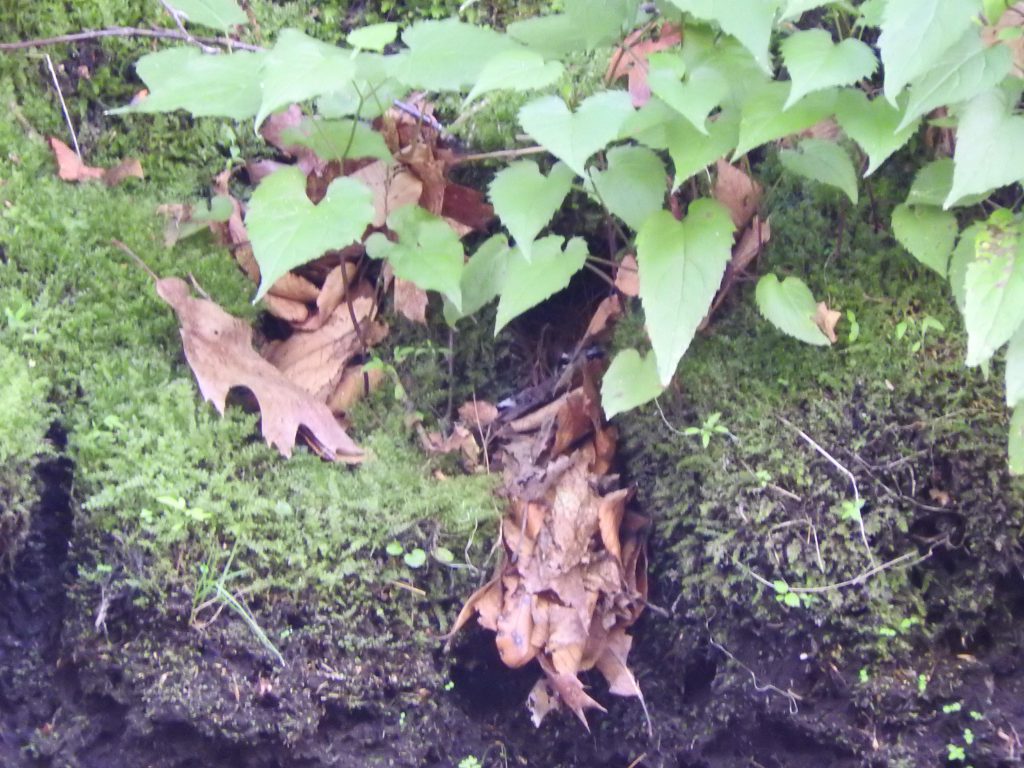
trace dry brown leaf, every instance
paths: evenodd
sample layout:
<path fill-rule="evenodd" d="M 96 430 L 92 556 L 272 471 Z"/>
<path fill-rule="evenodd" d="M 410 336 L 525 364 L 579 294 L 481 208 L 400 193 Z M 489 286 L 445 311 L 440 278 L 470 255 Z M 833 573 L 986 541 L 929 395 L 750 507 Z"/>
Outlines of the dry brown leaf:
<path fill-rule="evenodd" d="M 713 189 L 713 197 L 727 207 L 736 228 L 743 229 L 752 219 L 760 203 L 763 188 L 746 173 L 723 159 L 717 161 L 717 174 Z"/>
<path fill-rule="evenodd" d="M 355 264 L 345 261 L 329 271 L 320 288 L 315 303 L 316 311 L 309 314 L 308 318 L 300 324 L 295 324 L 296 330 L 311 331 L 319 329 L 330 317 L 343 300 L 348 290 L 350 281 L 354 278 L 357 271 Z"/>
<path fill-rule="evenodd" d="M 639 286 L 638 267 L 636 259 L 633 254 L 626 254 L 621 261 L 616 269 L 615 276 L 615 286 L 624 296 L 635 297 L 639 296 Z"/>
<path fill-rule="evenodd" d="M 825 302 L 817 302 L 817 310 L 813 320 L 832 344 L 836 343 L 837 339 L 835 328 L 842 315 L 840 311 L 830 309 Z"/>
<path fill-rule="evenodd" d="M 267 310 L 271 314 L 294 325 L 299 325 L 309 320 L 310 314 L 308 306 L 303 303 L 271 293 L 267 293 L 262 299 Z"/>
<path fill-rule="evenodd" d="M 630 34 L 624 41 L 624 45 L 613 52 L 605 77 L 605 82 L 611 84 L 625 75 L 628 79 L 628 88 L 634 108 L 642 106 L 650 99 L 651 92 L 647 82 L 648 68 L 648 55 L 678 45 L 681 41 L 681 33 L 678 27 L 670 23 L 662 24 L 656 40 L 640 41 L 646 30 L 642 28 Z"/>
<path fill-rule="evenodd" d="M 422 193 L 423 183 L 404 166 L 396 164 L 388 164 L 378 160 L 351 174 L 352 178 L 358 179 L 367 185 L 373 193 L 374 213 L 372 223 L 373 227 L 383 227 L 389 214 L 402 206 L 416 204 Z"/>
<path fill-rule="evenodd" d="M 376 390 L 385 379 L 385 372 L 380 368 L 374 368 L 365 372 L 362 365 L 354 365 L 346 368 L 335 390 L 327 400 L 327 404 L 333 413 L 338 414 L 347 413 L 360 400 L 366 395 Z"/>
<path fill-rule="evenodd" d="M 192 298 L 188 284 L 177 278 L 164 278 L 156 282 L 157 293 L 175 312 L 179 321 L 185 356 L 196 378 L 203 397 L 213 403 L 219 413 L 224 414 L 228 392 L 234 388 L 243 387 L 252 393 L 261 411 L 262 430 L 266 441 L 285 456 L 291 456 L 299 428 L 305 428 L 311 445 L 319 454 L 331 460 L 353 463 L 362 461 L 363 453 L 347 434 L 324 403 L 311 398 L 308 393 L 289 381 L 272 365 L 260 356 L 252 347 L 252 329 L 210 300 Z"/>
<path fill-rule="evenodd" d="M 58 168 L 58 177 L 64 181 L 77 182 L 101 179 L 107 186 L 114 186 L 129 178 L 135 178 L 144 179 L 144 174 L 141 164 L 136 158 L 129 158 L 110 169 L 104 169 L 86 165 L 71 148 L 58 139 L 51 136 L 48 140 L 54 154 Z"/>
<path fill-rule="evenodd" d="M 394 283 L 394 303 L 396 311 L 408 320 L 425 326 L 427 322 L 425 315 L 428 303 L 428 297 L 427 292 L 410 281 L 395 276 Z"/>
<path fill-rule="evenodd" d="M 492 403 L 481 400 L 467 401 L 457 411 L 459 420 L 468 427 L 480 429 L 493 423 L 499 416 L 498 410 Z"/>

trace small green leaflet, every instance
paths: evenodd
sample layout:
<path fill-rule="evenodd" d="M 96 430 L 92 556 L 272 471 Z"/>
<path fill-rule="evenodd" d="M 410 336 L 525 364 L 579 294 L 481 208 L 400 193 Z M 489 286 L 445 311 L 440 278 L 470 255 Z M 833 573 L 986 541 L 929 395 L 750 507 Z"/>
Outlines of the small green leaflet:
<path fill-rule="evenodd" d="M 369 124 L 359 121 L 345 119 L 337 120 L 324 120 L 305 117 L 298 125 L 289 127 L 282 131 L 281 137 L 287 146 L 299 146 L 311 149 L 323 161 L 372 157 L 391 162 L 393 158 L 381 134 L 373 129 Z"/>
<path fill-rule="evenodd" d="M 870 176 L 885 160 L 906 143 L 916 131 L 921 120 L 915 119 L 898 129 L 903 113 L 882 98 L 869 99 L 865 93 L 858 89 L 844 89 L 838 95 L 836 105 L 836 120 L 848 136 L 855 141 L 868 156 L 870 162 L 863 176 Z"/>
<path fill-rule="evenodd" d="M 639 230 L 649 215 L 662 209 L 667 188 L 667 175 L 661 160 L 653 151 L 644 147 L 627 146 L 611 148 L 607 153 L 607 169 L 603 171 L 592 171 L 592 187 L 608 210 L 635 231 Z"/>
<path fill-rule="evenodd" d="M 898 130 L 938 107 L 965 101 L 997 85 L 1012 69 L 1012 57 L 1009 47 L 1001 45 L 985 46 L 977 29 L 970 28 L 957 43 L 942 55 L 933 68 L 911 82 L 906 109 Z"/>
<path fill-rule="evenodd" d="M 231 27 L 247 23 L 248 19 L 245 13 L 234 0 L 169 0 L 168 4 L 184 15 L 189 22 L 209 27 L 225 32 L 229 31 Z"/>
<path fill-rule="evenodd" d="M 364 184 L 346 177 L 337 178 L 331 183 L 323 200 L 315 206 L 306 195 L 306 176 L 299 168 L 290 165 L 264 178 L 252 195 L 245 221 L 255 257 L 261 271 L 261 281 L 255 300 L 259 300 L 276 281 L 290 270 L 317 258 L 329 250 L 340 249 L 358 241 L 373 217 L 372 193 Z"/>
<path fill-rule="evenodd" d="M 1005 12 L 1012 4 L 1014 0 L 983 0 L 983 4 L 984 14 L 989 23 L 993 24 L 997 23 Z"/>
<path fill-rule="evenodd" d="M 262 72 L 261 82 L 263 97 L 255 121 L 257 128 L 268 115 L 282 107 L 343 89 L 351 82 L 355 72 L 355 64 L 350 51 L 320 42 L 294 29 L 285 29 L 280 34 L 275 45 L 268 54 Z"/>
<path fill-rule="evenodd" d="M 398 24 L 393 22 L 384 22 L 353 29 L 346 37 L 346 42 L 355 49 L 380 52 L 397 38 Z"/>
<path fill-rule="evenodd" d="M 642 357 L 636 349 L 624 349 L 617 354 L 602 378 L 601 389 L 601 401 L 605 416 L 609 420 L 618 414 L 628 411 L 654 399 L 664 390 L 660 383 L 654 353 Z"/>
<path fill-rule="evenodd" d="M 396 276 L 413 283 L 423 290 L 435 290 L 451 302 L 455 310 L 462 312 L 461 280 L 464 263 L 464 249 L 455 231 L 441 218 L 416 205 L 406 205 L 389 214 L 387 225 L 399 238 L 398 243 L 391 242 L 383 233 L 375 233 L 366 240 L 367 255 L 375 259 L 387 259 Z"/>
<path fill-rule="evenodd" d="M 195 47 L 171 48 L 144 56 L 136 64 L 136 71 L 149 91 L 149 95 L 137 104 L 113 110 L 113 114 L 128 112 L 169 112 L 182 109 L 196 116 L 212 116 L 239 119 L 250 117 L 257 112 L 261 98 L 259 74 L 266 54 L 242 52 L 212 56 L 204 54 Z"/>
<path fill-rule="evenodd" d="M 495 326 L 495 335 L 514 318 L 567 286 L 572 276 L 582 268 L 588 255 L 586 243 L 582 238 L 572 238 L 562 249 L 563 237 L 552 235 L 536 241 L 533 246 L 532 260 L 528 261 L 516 250 L 510 254 L 497 311 Z"/>
<path fill-rule="evenodd" d="M 948 280 L 958 308 L 962 314 L 966 306 L 966 276 L 968 266 L 974 261 L 978 236 L 984 231 L 984 223 L 976 222 L 965 229 L 961 234 L 949 264 L 948 273 Z"/>
<path fill-rule="evenodd" d="M 743 2 L 715 0 L 670 0 L 675 6 L 699 19 L 716 23 L 725 33 L 733 36 L 750 52 L 765 71 L 770 71 L 769 45 L 771 33 L 777 9 L 779 4 L 778 0 L 747 0 Z"/>
<path fill-rule="evenodd" d="M 481 95 L 492 91 L 501 90 L 526 91 L 543 89 L 558 81 L 565 69 L 560 62 L 554 61 L 545 63 L 544 59 L 539 53 L 529 50 L 516 48 L 499 53 L 485 65 L 472 89 L 463 102 L 463 108 Z"/>
<path fill-rule="evenodd" d="M 834 45 L 830 32 L 823 29 L 813 29 L 793 33 L 781 43 L 782 56 L 792 82 L 791 90 L 783 108 L 787 109 L 806 94 L 834 86 L 850 85 L 871 75 L 879 65 L 869 45 L 850 37 Z"/>
<path fill-rule="evenodd" d="M 545 178 L 534 161 L 522 161 L 511 164 L 497 174 L 489 186 L 489 197 L 497 214 L 514 239 L 519 250 L 528 262 L 531 257 L 533 241 L 559 208 L 570 189 L 574 175 L 573 171 L 563 163 L 557 163 Z"/>
<path fill-rule="evenodd" d="M 952 186 L 943 206 L 949 208 L 968 195 L 986 193 L 993 189 L 1024 179 L 1024 117 L 1010 116 L 1013 104 L 1009 95 L 1001 89 L 993 89 L 976 97 L 968 104 L 959 121 L 954 159 L 954 170 Z"/>
<path fill-rule="evenodd" d="M 208 206 L 202 201 L 191 206 L 190 214 L 186 220 L 182 220 L 178 223 L 175 241 L 179 241 L 189 237 L 201 231 L 207 230 L 210 222 L 226 222 L 230 217 L 233 211 L 233 204 L 231 198 L 225 195 L 217 195 L 210 200 Z"/>
<path fill-rule="evenodd" d="M 547 57 L 560 57 L 571 52 L 614 43 L 621 38 L 623 29 L 634 24 L 637 14 L 638 0 L 604 0 L 597 2 L 590 0 L 566 0 L 564 5 L 566 12 L 530 18 L 515 22 L 508 27 L 509 36 Z"/>
<path fill-rule="evenodd" d="M 402 33 L 402 41 L 411 49 L 397 69 L 396 77 L 411 88 L 448 91 L 472 86 L 480 76 L 486 64 L 500 54 L 520 47 L 514 40 L 487 27 L 475 26 L 453 18 L 439 21 L 419 21 Z"/>
<path fill-rule="evenodd" d="M 1005 385 L 1007 407 L 1016 408 L 1024 401 L 1024 324 L 1015 333 L 1011 339 L 1007 350 L 1006 357 Z"/>
<path fill-rule="evenodd" d="M 899 204 L 893 211 L 892 218 L 893 233 L 899 243 L 905 248 L 919 261 L 942 276 L 947 276 L 949 258 L 953 251 L 958 232 L 958 227 L 955 215 L 936 206 Z"/>
<path fill-rule="evenodd" d="M 708 135 L 701 135 L 687 120 L 679 120 L 677 114 L 658 99 L 654 98 L 627 120 L 623 126 L 619 138 L 632 138 L 653 149 L 667 149 L 674 165 L 673 192 L 690 178 L 720 158 L 729 154 L 736 145 L 739 127 L 739 113 L 734 109 L 724 110 L 707 123 Z"/>
<path fill-rule="evenodd" d="M 984 363 L 1004 344 L 1009 341 L 1024 320 L 1024 242 L 1018 226 L 1003 227 L 990 224 L 977 235 L 975 259 L 967 266 L 965 282 L 966 287 L 964 317 L 968 339 L 966 364 L 971 367 Z"/>
<path fill-rule="evenodd" d="M 829 340 L 814 321 L 818 309 L 813 294 L 803 281 L 793 276 L 785 278 L 781 283 L 774 274 L 768 273 L 758 281 L 755 294 L 756 302 L 763 316 L 781 331 L 803 342 L 818 346 L 830 346 Z"/>
<path fill-rule="evenodd" d="M 633 112 L 630 97 L 625 91 L 604 91 L 593 95 L 582 102 L 575 113 L 570 112 L 564 101 L 556 96 L 542 97 L 523 106 L 519 111 L 519 121 L 525 131 L 549 151 L 564 162 L 580 176 L 586 176 L 586 161 L 596 152 L 602 149 L 617 136 L 623 123 Z"/>
<path fill-rule="evenodd" d="M 1010 472 L 1015 475 L 1024 474 L 1024 407 L 1018 407 L 1014 409 L 1010 422 L 1008 450 Z"/>
<path fill-rule="evenodd" d="M 711 111 L 723 101 L 730 91 L 729 80 L 715 67 L 708 64 L 701 64 L 688 73 L 685 84 L 681 79 L 685 71 L 685 64 L 677 52 L 662 52 L 649 55 L 648 84 L 652 93 L 684 117 L 702 134 L 707 134 L 706 121 Z"/>
<path fill-rule="evenodd" d="M 977 0 L 888 0 L 884 6 L 879 43 L 884 71 L 884 92 L 888 101 L 895 106 L 896 98 L 906 85 L 932 68 L 946 51 L 957 42 L 970 27 L 979 9 Z"/>
<path fill-rule="evenodd" d="M 858 200 L 858 190 L 857 173 L 847 152 L 836 143 L 818 139 L 809 138 L 802 140 L 796 150 L 784 149 L 779 152 L 779 159 L 783 167 L 790 172 L 841 190 L 855 206 Z"/>
<path fill-rule="evenodd" d="M 476 251 L 465 264 L 460 281 L 462 304 L 461 312 L 446 299 L 444 303 L 444 317 L 450 326 L 454 326 L 457 321 L 473 314 L 500 294 L 509 260 L 510 250 L 507 240 L 504 235 L 494 235 L 478 247 Z"/>
<path fill-rule="evenodd" d="M 954 162 L 952 158 L 945 157 L 930 162 L 920 167 L 916 174 L 906 200 L 907 205 L 924 205 L 943 206 L 945 201 L 951 190 L 954 170 Z M 955 204 L 959 206 L 968 206 L 975 205 L 985 198 L 985 194 L 964 197 Z"/>
<path fill-rule="evenodd" d="M 767 82 L 742 103 L 738 145 L 732 156 L 733 163 L 751 150 L 766 143 L 788 135 L 800 132 L 827 117 L 833 112 L 836 96 L 834 89 L 811 93 L 785 111 L 783 107 L 788 97 L 790 86 L 785 82 Z"/>
<path fill-rule="evenodd" d="M 699 199 L 690 204 L 688 214 L 682 222 L 676 221 L 670 212 L 662 210 L 648 217 L 636 238 L 639 279 L 639 293 L 656 359 L 660 383 L 667 386 L 718 290 L 732 248 L 734 227 L 728 210 L 715 200 Z"/>

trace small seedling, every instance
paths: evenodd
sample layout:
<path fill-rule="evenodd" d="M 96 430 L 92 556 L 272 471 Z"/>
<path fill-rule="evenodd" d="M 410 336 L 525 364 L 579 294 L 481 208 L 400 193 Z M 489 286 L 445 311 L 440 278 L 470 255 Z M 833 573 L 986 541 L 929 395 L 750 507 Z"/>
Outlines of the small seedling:
<path fill-rule="evenodd" d="M 846 521 L 851 521 L 859 524 L 862 518 L 861 511 L 865 503 L 863 499 L 849 499 L 843 501 L 839 507 L 839 515 L 841 520 Z"/>
<path fill-rule="evenodd" d="M 970 728 L 965 728 L 963 732 L 963 738 L 965 743 L 969 746 L 973 744 L 975 738 L 973 732 Z"/>
<path fill-rule="evenodd" d="M 972 710 L 968 713 L 972 720 L 976 721 L 980 721 L 984 719 L 984 715 L 980 711 Z"/>
<path fill-rule="evenodd" d="M 869 671 L 867 667 L 862 667 L 859 671 L 859 682 L 862 684 L 867 684 L 870 680 L 870 675 Z"/>
<path fill-rule="evenodd" d="M 856 342 L 860 334 L 860 326 L 855 313 L 851 310 L 847 310 L 846 314 L 849 325 L 849 329 L 847 339 L 848 344 L 852 344 Z"/>
<path fill-rule="evenodd" d="M 961 711 L 962 707 L 961 702 L 953 702 L 943 706 L 941 711 L 945 714 L 952 714 Z"/>
<path fill-rule="evenodd" d="M 966 753 L 962 746 L 950 743 L 951 744 L 947 744 L 948 756 L 948 761 L 964 761 L 966 758 Z"/>
<path fill-rule="evenodd" d="M 807 607 L 814 602 L 814 595 L 807 593 L 793 591 L 786 582 L 780 579 L 773 582 L 772 585 L 775 591 L 776 600 L 789 607 L 795 608 L 802 607 Z"/>
<path fill-rule="evenodd" d="M 458 768 L 482 768 L 482 764 L 475 756 L 471 755 L 462 759 L 458 764 Z"/>
<path fill-rule="evenodd" d="M 910 348 L 911 353 L 915 354 L 921 350 L 925 344 L 927 334 L 929 330 L 933 330 L 940 334 L 945 332 L 945 327 L 941 322 L 929 315 L 925 315 L 919 320 L 911 316 L 897 323 L 894 333 L 894 339 L 899 340 L 906 338 L 911 341 Z"/>
<path fill-rule="evenodd" d="M 928 678 L 924 673 L 919 673 L 917 680 L 917 686 L 919 695 L 923 696 L 926 692 L 928 684 Z"/>
<path fill-rule="evenodd" d="M 683 430 L 683 434 L 689 436 L 699 436 L 702 444 L 702 448 L 707 448 L 713 435 L 718 434 L 730 435 L 729 429 L 719 423 L 721 412 L 716 412 L 709 415 L 705 420 L 702 425 L 698 427 L 692 426 Z"/>
<path fill-rule="evenodd" d="M 406 552 L 403 545 L 396 540 L 386 544 L 385 551 L 390 557 L 402 557 L 403 561 L 409 568 L 418 569 L 426 564 L 428 557 L 427 552 L 418 546 Z M 433 558 L 443 564 L 451 564 L 454 560 L 454 554 L 445 547 L 437 547 L 432 553 Z"/>

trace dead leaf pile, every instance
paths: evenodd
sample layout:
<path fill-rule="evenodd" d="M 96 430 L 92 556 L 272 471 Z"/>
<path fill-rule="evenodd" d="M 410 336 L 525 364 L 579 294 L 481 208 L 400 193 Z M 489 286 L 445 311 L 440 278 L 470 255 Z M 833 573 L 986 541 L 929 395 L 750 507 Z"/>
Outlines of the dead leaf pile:
<path fill-rule="evenodd" d="M 580 364 L 577 375 L 566 379 L 573 388 L 501 427 L 501 447 L 491 461 L 501 463 L 508 506 L 500 531 L 503 558 L 493 578 L 468 599 L 452 628 L 453 635 L 475 614 L 480 624 L 496 633 L 496 644 L 504 664 L 519 668 L 536 658 L 544 674 L 532 691 L 528 703 L 537 726 L 551 710 L 566 707 L 588 727 L 586 709 L 605 710 L 589 693 L 578 675 L 596 668 L 606 680 L 612 694 L 636 697 L 647 712 L 641 690 L 627 663 L 632 638 L 626 632 L 643 611 L 647 592 L 644 534 L 648 519 L 626 509 L 632 490 L 618 487 L 618 476 L 609 474 L 616 445 L 616 431 L 602 422 L 596 379 L 602 363 L 597 360 Z M 459 414 L 467 428 L 493 428 L 501 422 L 493 405 L 476 403 L 464 405 Z"/>

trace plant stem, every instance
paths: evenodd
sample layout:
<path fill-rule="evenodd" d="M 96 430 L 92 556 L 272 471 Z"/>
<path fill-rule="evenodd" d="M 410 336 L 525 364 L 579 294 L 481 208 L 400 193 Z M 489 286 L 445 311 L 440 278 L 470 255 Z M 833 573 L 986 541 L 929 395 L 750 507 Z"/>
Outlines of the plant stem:
<path fill-rule="evenodd" d="M 195 37 L 184 34 L 179 30 L 138 28 L 132 27 L 111 27 L 99 30 L 87 30 L 82 32 L 46 38 L 40 38 L 22 41 L 0 43 L 0 51 L 16 50 L 70 43 L 107 37 L 138 37 L 184 41 L 184 42 L 195 41 L 202 44 L 214 44 L 224 46 L 228 48 L 249 51 L 264 51 L 263 47 L 249 44 L 227 37 L 212 38 L 208 37 Z"/>

